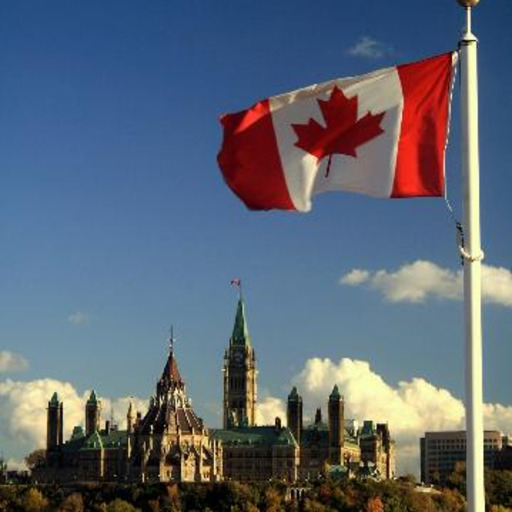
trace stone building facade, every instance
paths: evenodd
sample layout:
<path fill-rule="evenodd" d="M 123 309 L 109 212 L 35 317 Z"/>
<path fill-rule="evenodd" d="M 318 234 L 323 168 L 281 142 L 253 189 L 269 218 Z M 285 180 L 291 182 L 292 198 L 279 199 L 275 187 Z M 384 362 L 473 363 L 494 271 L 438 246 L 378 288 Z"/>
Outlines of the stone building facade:
<path fill-rule="evenodd" d="M 346 420 L 344 401 L 336 384 L 328 399 L 328 418 L 326 424 L 322 419 L 321 408 L 317 409 L 313 423 L 303 426 L 302 398 L 294 386 L 288 397 L 287 408 L 288 423 L 300 447 L 299 477 L 304 480 L 314 478 L 322 474 L 327 466 L 338 472 L 345 472 L 352 476 L 357 474 L 378 479 L 389 479 L 395 477 L 395 443 L 391 438 L 387 424 L 375 424 L 371 421 L 366 421 L 360 429 L 354 420 Z"/>
<path fill-rule="evenodd" d="M 185 383 L 179 371 L 172 340 L 164 369 L 156 385 L 156 391 L 144 416 L 136 412 L 130 403 L 126 418 L 126 430 L 119 430 L 112 420 L 101 429 L 101 404 L 93 390 L 85 406 L 84 417 L 85 430 L 80 426 L 75 428 L 69 441 L 63 441 L 64 406 L 55 393 L 49 401 L 47 412 L 47 451 L 45 467 L 36 469 L 33 478 L 41 482 L 105 481 L 161 482 L 213 482 L 227 479 L 247 482 L 277 480 L 289 483 L 320 477 L 328 468 L 353 475 L 358 473 L 377 478 L 393 478 L 395 465 L 394 444 L 386 425 L 366 421 L 361 429 L 346 425 L 344 400 L 335 384 L 327 402 L 327 422 L 323 422 L 320 408 L 311 425 L 304 425 L 302 399 L 295 386 L 287 398 L 287 427 L 277 417 L 273 425 L 257 425 L 256 411 L 257 399 L 257 378 L 256 355 L 249 336 L 244 303 L 239 297 L 233 330 L 224 356 L 223 377 L 223 429 L 207 429 L 202 419 L 197 416 L 187 395 Z"/>
<path fill-rule="evenodd" d="M 185 384 L 180 374 L 172 345 L 166 364 L 156 387 L 156 395 L 151 398 L 146 415 L 136 414 L 131 403 L 127 413 L 127 430 L 118 430 L 113 421 L 106 421 L 104 430 L 100 428 L 101 405 L 93 390 L 85 406 L 85 430 L 76 426 L 70 439 L 63 443 L 62 428 L 64 417 L 64 408 L 55 392 L 48 404 L 48 427 L 46 465 L 34 472 L 33 479 L 43 482 L 108 481 L 161 482 L 208 482 L 222 480 L 222 444 L 212 438 L 202 419 L 197 416 L 186 393 Z"/>
<path fill-rule="evenodd" d="M 365 421 L 362 429 L 346 429 L 344 400 L 335 384 L 327 402 L 328 420 L 324 424 L 320 408 L 312 424 L 303 426 L 303 400 L 295 386 L 288 397 L 287 408 L 287 427 L 281 426 L 281 420 L 277 418 L 274 426 L 259 427 L 255 423 L 256 397 L 256 355 L 250 339 L 244 304 L 241 297 L 238 302 L 234 327 L 224 359 L 224 429 L 213 431 L 213 437 L 223 443 L 224 477 L 246 481 L 267 481 L 272 478 L 291 483 L 301 479 L 316 478 L 324 473 L 327 467 L 344 471 L 352 475 L 361 474 L 375 478 L 392 478 L 395 474 L 395 448 L 387 425 Z"/>

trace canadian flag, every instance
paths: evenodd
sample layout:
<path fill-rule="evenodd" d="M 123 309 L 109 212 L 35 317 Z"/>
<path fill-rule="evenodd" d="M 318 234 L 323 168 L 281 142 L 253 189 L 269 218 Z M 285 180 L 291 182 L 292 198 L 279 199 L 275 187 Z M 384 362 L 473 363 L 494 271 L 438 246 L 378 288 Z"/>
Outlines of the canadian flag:
<path fill-rule="evenodd" d="M 277 209 L 310 211 L 312 197 L 321 192 L 343 190 L 363 193 L 374 197 L 395 198 L 444 195 L 444 162 L 448 131 L 451 92 L 457 53 L 451 52 L 418 62 L 387 68 L 357 77 L 337 79 L 266 99 L 243 111 L 225 115 L 221 119 L 225 135 L 217 160 L 228 185 L 250 209 L 260 210 Z"/>

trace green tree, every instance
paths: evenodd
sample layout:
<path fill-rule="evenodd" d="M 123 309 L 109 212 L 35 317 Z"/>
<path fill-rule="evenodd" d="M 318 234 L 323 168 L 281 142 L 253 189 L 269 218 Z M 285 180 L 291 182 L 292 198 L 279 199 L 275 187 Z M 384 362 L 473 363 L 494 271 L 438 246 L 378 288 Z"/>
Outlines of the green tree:
<path fill-rule="evenodd" d="M 13 486 L 7 485 L 0 485 L 0 512 L 8 512 L 14 509 L 14 504 L 17 500 L 17 488 Z"/>
<path fill-rule="evenodd" d="M 108 512 L 139 512 L 133 505 L 122 499 L 117 498 L 112 501 L 108 503 L 106 510 Z"/>
<path fill-rule="evenodd" d="M 512 508 L 512 471 L 497 470 L 491 471 L 490 470 L 485 472 L 485 482 L 487 501 L 489 505 L 500 505 L 508 508 Z"/>

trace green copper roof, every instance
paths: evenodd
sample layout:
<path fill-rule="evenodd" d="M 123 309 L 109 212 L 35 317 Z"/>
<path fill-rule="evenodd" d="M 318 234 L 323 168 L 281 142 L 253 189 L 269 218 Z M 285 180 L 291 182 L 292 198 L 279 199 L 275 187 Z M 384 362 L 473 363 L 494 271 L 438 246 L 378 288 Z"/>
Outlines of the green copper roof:
<path fill-rule="evenodd" d="M 346 466 L 342 465 L 329 465 L 327 470 L 330 476 L 336 478 L 337 478 L 348 475 L 349 474 L 349 470 Z"/>
<path fill-rule="evenodd" d="M 362 437 L 375 435 L 376 431 L 375 430 L 375 425 L 373 421 L 369 420 L 364 420 L 363 425 L 363 427 L 361 431 L 361 435 Z"/>
<path fill-rule="evenodd" d="M 294 386 L 288 396 L 288 400 L 293 401 L 301 401 L 301 398 L 299 394 L 298 393 L 296 386 Z"/>
<path fill-rule="evenodd" d="M 339 390 L 337 385 L 334 385 L 334 387 L 329 397 L 329 399 L 341 399 L 341 394 L 340 396 Z"/>
<path fill-rule="evenodd" d="M 102 449 L 106 450 L 113 449 L 117 450 L 120 447 L 126 447 L 127 443 L 128 435 L 126 431 L 114 431 L 110 432 L 100 431 L 102 432 L 97 431 L 86 437 L 85 435 L 81 436 L 79 430 L 83 433 L 83 429 L 75 427 L 75 431 L 72 437 L 62 445 L 62 451 L 65 453 L 75 453 L 81 451 L 93 451 Z"/>
<path fill-rule="evenodd" d="M 83 445 L 80 449 L 83 450 L 97 450 L 103 448 L 103 443 L 100 434 L 96 431 L 90 435 L 85 441 Z"/>
<path fill-rule="evenodd" d="M 81 426 L 75 426 L 72 432 L 71 439 L 72 440 L 83 438 L 85 437 L 85 433 L 83 427 Z"/>
<path fill-rule="evenodd" d="M 93 404 L 97 404 L 98 402 L 96 394 L 94 390 L 92 390 L 89 398 L 87 402 L 88 403 Z"/>
<path fill-rule="evenodd" d="M 250 340 L 245 314 L 245 307 L 242 299 L 239 299 L 237 309 L 234 327 L 231 338 L 231 344 L 241 346 L 250 346 Z"/>
<path fill-rule="evenodd" d="M 279 445 L 296 445 L 296 442 L 290 430 L 286 427 L 277 429 L 273 426 L 259 426 L 254 427 L 240 427 L 227 430 L 217 429 L 210 430 L 210 433 L 214 439 L 222 441 L 223 445 L 236 446 L 245 446 L 264 445 L 268 446 Z"/>
<path fill-rule="evenodd" d="M 102 432 L 100 433 L 102 441 L 103 447 L 106 449 L 112 448 L 116 448 L 119 446 L 124 446 L 127 444 L 127 440 L 128 436 L 126 431 L 113 431 L 108 433 Z"/>
<path fill-rule="evenodd" d="M 59 403 L 59 401 L 57 392 L 54 392 L 51 398 L 50 402 L 53 406 L 55 404 L 58 405 Z"/>

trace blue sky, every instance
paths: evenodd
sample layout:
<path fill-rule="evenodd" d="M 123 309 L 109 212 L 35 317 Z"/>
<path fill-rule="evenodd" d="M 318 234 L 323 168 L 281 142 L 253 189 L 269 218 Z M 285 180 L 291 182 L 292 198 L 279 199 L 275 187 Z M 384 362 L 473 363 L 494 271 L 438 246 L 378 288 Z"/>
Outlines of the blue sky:
<path fill-rule="evenodd" d="M 464 362 L 461 302 L 434 285 L 453 278 L 460 268 L 453 224 L 441 199 L 383 201 L 342 193 L 319 195 L 310 214 L 248 212 L 224 184 L 215 160 L 221 139 L 219 115 L 247 107 L 259 99 L 337 77 L 353 75 L 455 49 L 464 17 L 455 0 L 424 5 L 406 0 L 385 2 L 202 0 L 122 0 L 78 2 L 19 0 L 0 4 L 0 326 L 0 350 L 23 359 L 21 364 L 0 364 L 0 380 L 30 383 L 42 378 L 70 383 L 80 395 L 93 387 L 104 397 L 149 396 L 165 360 L 169 325 L 174 324 L 180 365 L 198 413 L 213 427 L 219 423 L 222 357 L 232 328 L 237 297 L 229 282 L 234 276 L 243 279 L 249 327 L 258 358 L 260 397 L 283 398 L 311 358 L 327 358 L 337 363 L 343 357 L 366 362 L 392 389 L 418 376 L 462 399 Z M 510 408 L 511 310 L 512 207 L 509 198 L 512 153 L 508 126 L 512 117 L 511 72 L 505 56 L 512 54 L 510 0 L 483 0 L 474 12 L 474 31 L 479 38 L 482 230 L 487 263 L 494 272 L 489 280 L 497 303 L 484 306 L 485 400 Z M 447 170 L 450 195 L 456 211 L 460 213 L 458 95 L 456 87 Z M 432 285 L 420 301 L 392 301 L 391 281 L 414 287 L 420 280 L 392 274 L 421 259 L 433 267 L 411 267 Z M 0 452 L 21 459 L 13 426 L 0 422 Z M 355 268 L 367 272 L 365 280 L 349 286 L 339 281 Z M 379 283 L 371 279 L 377 269 L 392 277 Z"/>

